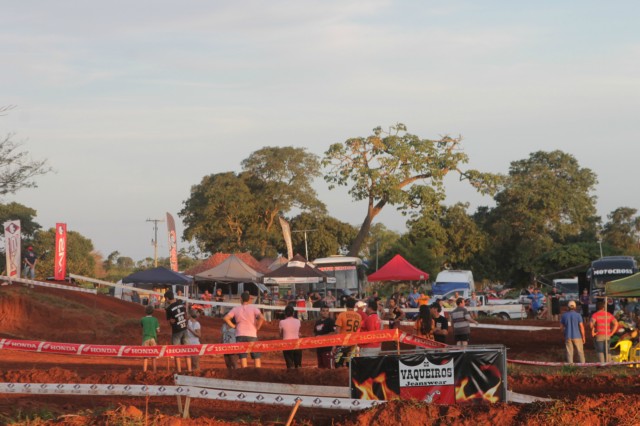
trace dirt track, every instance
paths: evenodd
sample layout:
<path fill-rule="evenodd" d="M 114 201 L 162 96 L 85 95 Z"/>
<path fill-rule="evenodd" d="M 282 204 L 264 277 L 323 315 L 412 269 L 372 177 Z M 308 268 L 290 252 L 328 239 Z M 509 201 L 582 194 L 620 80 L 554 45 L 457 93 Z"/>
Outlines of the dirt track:
<path fill-rule="evenodd" d="M 558 369 L 549 370 L 549 374 L 537 374 L 519 368 L 508 377 L 509 388 L 516 392 L 545 397 L 560 398 L 565 402 L 527 405 L 501 404 L 467 407 L 427 406 L 413 402 L 396 402 L 362 413 L 353 413 L 314 409 L 300 409 L 296 417 L 297 424 L 494 424 L 498 417 L 503 424 L 549 424 L 549 419 L 558 418 L 558 424 L 640 424 L 640 409 L 638 369 L 628 369 L 628 374 L 610 373 L 602 369 L 592 373 L 558 374 Z M 143 314 L 141 306 L 107 297 L 42 288 L 30 289 L 20 286 L 0 287 L 0 337 L 9 338 L 77 343 L 114 344 L 139 344 L 140 332 L 138 320 Z M 159 373 L 142 373 L 140 360 L 41 354 L 0 350 L 1 382 L 57 383 L 173 384 L 172 372 L 167 372 L 167 360 L 159 360 Z M 115 397 L 10 396 L 2 395 L 0 401 L 0 422 L 36 414 L 62 419 L 50 420 L 49 424 L 117 424 L 114 419 L 122 418 L 130 405 L 151 415 L 149 424 L 175 424 L 176 402 L 174 398 L 137 398 Z M 343 386 L 349 386 L 348 370 L 321 371 L 315 368 L 315 353 L 305 350 L 301 371 L 286 371 L 280 352 L 263 354 L 263 369 L 227 371 L 221 357 L 202 358 L 200 376 L 269 382 Z M 524 332 L 472 329 L 472 344 L 506 344 L 509 358 L 554 361 L 562 361 L 563 341 L 559 330 Z M 251 404 L 193 400 L 190 411 L 193 419 L 181 424 L 281 424 L 286 421 L 291 408 Z M 203 343 L 216 343 L 220 338 L 221 319 L 203 318 Z M 277 339 L 277 323 L 273 322 L 261 330 L 260 339 Z M 155 311 L 162 327 L 160 343 L 169 342 L 169 331 L 162 311 Z M 514 321 L 515 324 L 556 325 L 539 321 Z M 311 336 L 311 323 L 305 323 L 303 335 Z M 588 359 L 595 359 L 590 348 L 587 352 Z"/>

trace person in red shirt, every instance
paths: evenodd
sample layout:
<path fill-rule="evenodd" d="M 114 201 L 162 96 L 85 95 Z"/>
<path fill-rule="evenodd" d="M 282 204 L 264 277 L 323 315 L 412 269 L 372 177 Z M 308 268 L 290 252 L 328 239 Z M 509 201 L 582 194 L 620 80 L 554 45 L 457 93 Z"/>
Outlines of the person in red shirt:
<path fill-rule="evenodd" d="M 615 333 L 618 327 L 618 323 L 614 316 L 607 312 L 604 301 L 599 300 L 596 304 L 597 311 L 592 315 L 590 323 L 592 336 L 593 336 L 595 349 L 600 363 L 609 362 L 610 360 L 607 349 L 610 337 Z"/>
<path fill-rule="evenodd" d="M 377 312 L 378 306 L 376 301 L 369 301 L 366 311 L 367 317 L 362 324 L 360 330 L 361 332 L 368 331 L 379 331 L 381 328 L 381 322 Z M 372 343 L 360 344 L 360 356 L 378 356 L 381 350 L 381 342 Z"/>

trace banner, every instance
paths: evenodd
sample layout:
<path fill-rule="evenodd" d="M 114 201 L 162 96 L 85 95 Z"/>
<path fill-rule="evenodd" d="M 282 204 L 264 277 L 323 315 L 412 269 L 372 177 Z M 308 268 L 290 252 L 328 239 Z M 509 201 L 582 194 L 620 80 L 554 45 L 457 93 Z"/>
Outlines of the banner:
<path fill-rule="evenodd" d="M 293 258 L 293 252 L 291 234 L 290 225 L 286 220 L 279 216 L 279 220 L 283 233 L 283 237 L 287 247 L 287 255 L 288 255 L 287 259 L 289 260 Z"/>
<path fill-rule="evenodd" d="M 440 404 L 452 404 L 506 401 L 506 384 L 505 349 L 476 349 L 469 347 L 465 350 L 457 350 L 449 348 L 445 351 L 430 351 L 404 355 L 390 355 L 375 357 L 359 357 L 351 359 L 351 386 L 352 398 L 371 400 L 411 399 Z"/>
<path fill-rule="evenodd" d="M 169 242 L 170 260 L 170 267 L 173 272 L 178 272 L 178 266 L 177 243 L 177 239 L 176 232 L 175 223 L 174 219 L 171 214 L 167 212 L 166 214 L 168 231 Z"/>
<path fill-rule="evenodd" d="M 66 276 L 67 248 L 67 229 L 65 223 L 56 223 L 55 257 L 54 274 L 54 279 L 58 281 L 64 281 Z"/>
<path fill-rule="evenodd" d="M 19 220 L 12 221 L 8 221 L 3 224 L 4 228 L 5 236 L 6 274 L 9 278 L 19 278 L 21 269 L 21 229 Z"/>

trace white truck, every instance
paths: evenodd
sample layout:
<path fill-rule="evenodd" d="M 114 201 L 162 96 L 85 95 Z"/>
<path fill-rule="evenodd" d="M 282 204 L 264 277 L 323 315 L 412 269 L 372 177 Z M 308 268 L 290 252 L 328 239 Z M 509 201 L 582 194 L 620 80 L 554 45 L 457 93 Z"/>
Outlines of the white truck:
<path fill-rule="evenodd" d="M 483 295 L 478 295 L 479 305 L 477 309 L 479 315 L 493 316 L 504 320 L 515 319 L 526 319 L 527 315 L 526 306 L 521 303 L 518 299 L 490 299 Z"/>
<path fill-rule="evenodd" d="M 444 270 L 437 274 L 436 280 L 432 287 L 432 290 L 434 299 L 443 299 L 447 300 L 452 297 L 457 293 L 459 297 L 467 299 L 471 296 L 471 292 L 475 292 L 475 285 L 472 272 L 469 270 Z"/>

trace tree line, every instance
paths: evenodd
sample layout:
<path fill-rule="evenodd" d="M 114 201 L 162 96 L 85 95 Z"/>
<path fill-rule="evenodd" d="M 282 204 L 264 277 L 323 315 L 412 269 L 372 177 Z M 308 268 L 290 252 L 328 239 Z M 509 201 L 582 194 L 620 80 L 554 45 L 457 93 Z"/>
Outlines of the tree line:
<path fill-rule="evenodd" d="M 185 226 L 183 239 L 193 244 L 180 252 L 180 269 L 187 269 L 204 253 L 249 251 L 257 258 L 274 257 L 287 251 L 277 217 L 285 217 L 294 231 L 308 230 L 306 242 L 302 231 L 291 234 L 295 252 L 308 254 L 310 259 L 337 254 L 347 254 L 366 258 L 371 272 L 399 253 L 416 266 L 433 274 L 446 267 L 473 270 L 476 278 L 524 285 L 559 271 L 575 274 L 600 255 L 601 248 L 605 255 L 623 254 L 639 257 L 638 240 L 640 220 L 634 207 L 619 207 L 603 219 L 597 215 L 595 189 L 597 177 L 593 171 L 580 165 L 573 155 L 558 150 L 533 152 L 528 158 L 512 161 L 506 175 L 483 172 L 463 167 L 470 161 L 461 146 L 462 139 L 446 136 L 439 139 L 425 139 L 409 133 L 403 123 L 386 128 L 376 127 L 369 136 L 352 138 L 330 145 L 321 158 L 300 147 L 264 147 L 252 153 L 240 163 L 240 171 L 225 171 L 204 176 L 200 182 L 192 186 L 179 213 Z M 136 262 L 116 251 L 104 258 L 95 251 L 89 239 L 71 230 L 69 234 L 69 271 L 115 280 L 136 270 L 151 267 L 154 260 L 148 258 Z M 50 171 L 46 161 L 26 162 L 21 148 L 8 137 L 0 141 L 0 152 L 12 152 L 14 161 L 0 162 L 0 196 L 28 187 L 36 186 L 34 178 Z M 331 216 L 313 188 L 314 180 L 322 177 L 331 189 L 344 185 L 353 201 L 365 201 L 366 208 L 359 228 Z M 46 249 L 54 246 L 54 229 L 44 230 L 34 221 L 36 211 L 18 203 L 0 204 L 0 223 L 10 219 L 21 219 L 25 240 L 41 251 L 43 265 L 54 258 Z M 481 206 L 471 213 L 468 203 L 444 204 L 446 194 L 444 178 L 453 173 L 492 200 L 492 206 Z M 374 220 L 384 208 L 396 208 L 406 216 L 407 232 L 395 233 Z M 16 175 L 18 160 L 24 171 Z M 158 262 L 168 264 L 166 257 Z"/>

